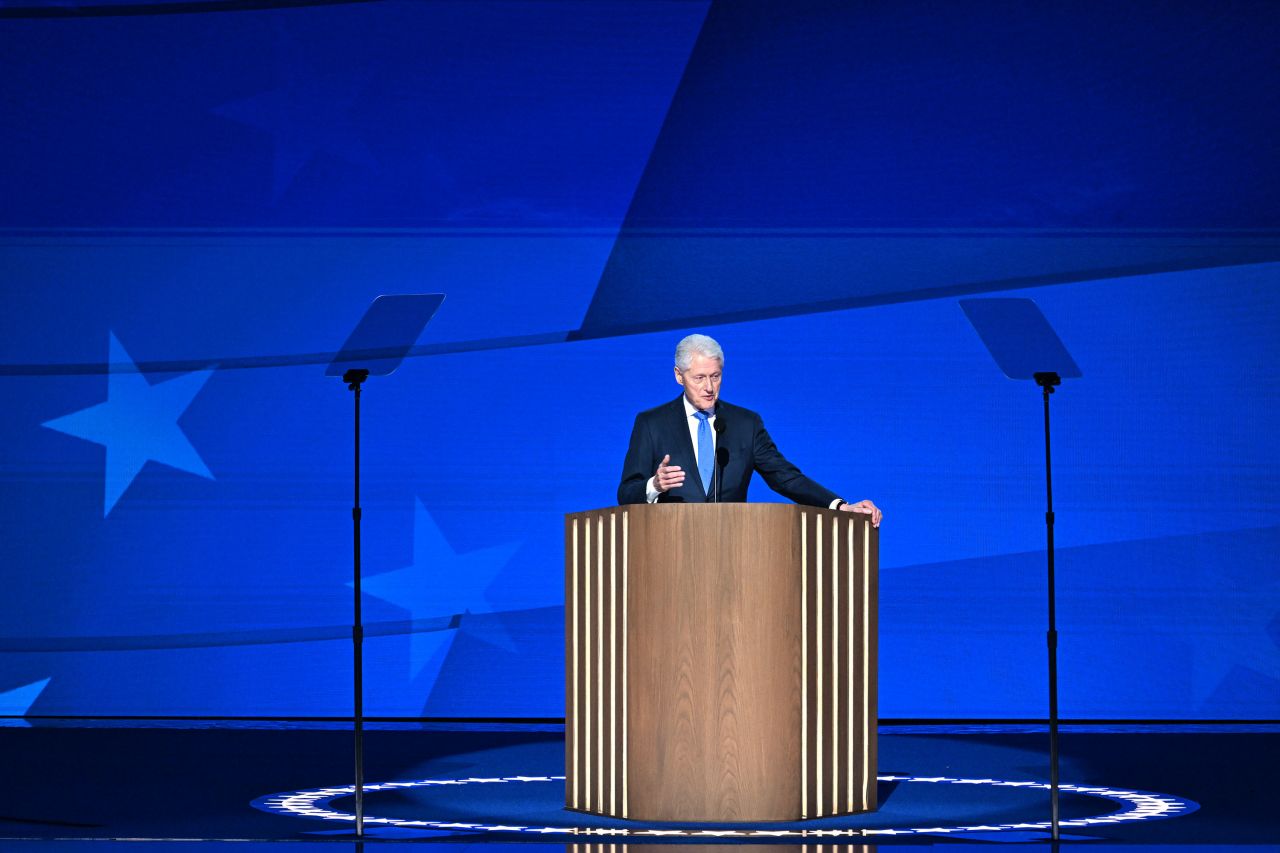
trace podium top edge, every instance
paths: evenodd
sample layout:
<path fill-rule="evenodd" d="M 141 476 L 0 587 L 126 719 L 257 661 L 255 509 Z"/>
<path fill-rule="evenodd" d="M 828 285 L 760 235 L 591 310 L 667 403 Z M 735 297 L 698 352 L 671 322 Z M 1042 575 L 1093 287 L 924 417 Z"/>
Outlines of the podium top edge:
<path fill-rule="evenodd" d="M 833 517 L 847 516 L 849 513 L 824 507 L 816 507 L 790 503 L 770 502 L 685 503 L 681 502 L 618 505 L 587 510 L 565 513 L 565 519 L 570 520 L 622 512 L 647 512 L 672 513 L 685 511 L 733 513 L 737 512 L 757 514 L 786 514 L 791 515 L 807 512 Z"/>

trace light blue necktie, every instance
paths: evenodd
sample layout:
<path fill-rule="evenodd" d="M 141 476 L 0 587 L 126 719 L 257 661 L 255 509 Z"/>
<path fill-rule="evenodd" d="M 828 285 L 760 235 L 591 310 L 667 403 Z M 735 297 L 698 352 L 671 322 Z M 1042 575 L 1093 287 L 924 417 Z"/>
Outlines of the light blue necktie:
<path fill-rule="evenodd" d="M 698 432 L 698 466 L 705 493 L 710 497 L 715 452 L 714 450 L 712 432 L 709 422 L 709 414 L 702 411 L 697 411 L 694 416 L 699 419 Z"/>

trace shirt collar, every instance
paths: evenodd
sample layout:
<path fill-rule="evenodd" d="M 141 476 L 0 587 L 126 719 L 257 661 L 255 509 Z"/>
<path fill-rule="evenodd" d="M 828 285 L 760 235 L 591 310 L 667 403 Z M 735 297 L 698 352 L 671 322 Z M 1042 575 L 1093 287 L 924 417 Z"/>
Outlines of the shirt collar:
<path fill-rule="evenodd" d="M 687 397 L 682 394 L 680 398 L 684 406 L 686 414 L 686 418 L 692 418 L 695 414 L 699 410 L 691 404 Z M 716 416 L 716 411 L 713 409 L 709 416 L 708 421 L 714 420 Z"/>

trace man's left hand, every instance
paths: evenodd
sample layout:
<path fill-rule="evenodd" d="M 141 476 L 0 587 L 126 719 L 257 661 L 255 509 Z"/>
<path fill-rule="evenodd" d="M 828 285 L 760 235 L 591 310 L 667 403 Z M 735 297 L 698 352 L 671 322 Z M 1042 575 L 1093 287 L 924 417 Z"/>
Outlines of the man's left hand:
<path fill-rule="evenodd" d="M 872 525 L 879 528 L 883 515 L 882 511 L 870 500 L 862 500 L 856 503 L 844 503 L 838 508 L 842 511 L 852 512 L 872 515 Z"/>

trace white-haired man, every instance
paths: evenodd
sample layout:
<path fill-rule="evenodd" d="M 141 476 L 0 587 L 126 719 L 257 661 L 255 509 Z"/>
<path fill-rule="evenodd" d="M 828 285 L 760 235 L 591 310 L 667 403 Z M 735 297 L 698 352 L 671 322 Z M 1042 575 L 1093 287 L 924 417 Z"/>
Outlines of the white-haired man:
<path fill-rule="evenodd" d="M 868 514 L 878 527 L 883 513 L 870 499 L 850 503 L 809 478 L 779 452 L 757 413 L 719 399 L 724 361 L 722 347 L 707 335 L 695 334 L 680 340 L 675 353 L 675 381 L 684 389 L 678 399 L 640 413 L 635 421 L 618 491 L 618 503 L 745 501 L 752 474 L 758 472 L 772 490 L 797 503 Z"/>

